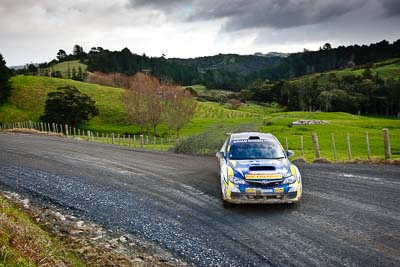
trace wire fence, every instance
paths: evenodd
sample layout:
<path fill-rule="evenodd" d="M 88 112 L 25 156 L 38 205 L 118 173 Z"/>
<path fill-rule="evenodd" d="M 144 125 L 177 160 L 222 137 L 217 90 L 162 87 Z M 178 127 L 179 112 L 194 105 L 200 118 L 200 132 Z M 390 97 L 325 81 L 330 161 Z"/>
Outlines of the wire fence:
<path fill-rule="evenodd" d="M 141 134 L 128 134 L 97 132 L 82 129 L 55 123 L 24 121 L 20 122 L 8 123 L 0 124 L 0 131 L 12 131 L 19 130 L 23 132 L 35 131 L 52 135 L 58 135 L 77 140 L 81 140 L 91 142 L 96 142 L 127 147 L 148 149 L 165 151 L 180 141 L 171 137 L 166 137 L 166 138 Z"/>
<path fill-rule="evenodd" d="M 344 132 L 336 133 L 314 133 L 306 135 L 292 135 L 288 136 L 282 135 L 277 136 L 285 150 L 293 150 L 296 154 L 295 158 L 302 158 L 308 161 L 312 161 L 316 159 L 328 159 L 334 161 L 375 160 L 387 160 L 400 159 L 400 134 L 390 134 L 389 129 L 385 128 L 380 132 L 375 130 L 370 132 L 354 132 L 348 133 Z M 6 131 L 19 129 L 23 129 L 27 131 L 34 130 L 42 133 L 62 135 L 72 139 L 88 141 L 128 147 L 165 151 L 177 144 L 181 140 L 168 137 L 166 138 L 140 134 L 121 134 L 98 132 L 94 132 L 55 123 L 24 121 L 23 122 L 5 123 L 0 126 L 0 131 Z M 216 152 L 220 147 L 215 147 Z M 196 146 L 196 142 L 190 145 Z"/>

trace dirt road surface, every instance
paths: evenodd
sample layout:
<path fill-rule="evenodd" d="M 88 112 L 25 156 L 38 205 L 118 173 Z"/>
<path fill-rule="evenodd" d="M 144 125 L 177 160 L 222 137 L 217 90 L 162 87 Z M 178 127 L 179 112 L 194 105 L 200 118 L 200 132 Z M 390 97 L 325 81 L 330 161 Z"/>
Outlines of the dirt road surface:
<path fill-rule="evenodd" d="M 102 144 L 77 141 L 54 137 L 0 134 L 0 188 L 23 194 L 39 202 L 55 204 L 71 214 L 85 218 L 109 228 L 136 235 L 156 243 L 189 263 L 201 266 L 221 265 L 228 266 L 400 266 L 400 166 L 378 165 L 298 164 L 303 177 L 304 192 L 302 201 L 296 205 L 248 206 L 237 206 L 229 210 L 224 210 L 221 205 L 216 160 L 210 157 L 199 157 L 157 152 L 142 151 Z"/>

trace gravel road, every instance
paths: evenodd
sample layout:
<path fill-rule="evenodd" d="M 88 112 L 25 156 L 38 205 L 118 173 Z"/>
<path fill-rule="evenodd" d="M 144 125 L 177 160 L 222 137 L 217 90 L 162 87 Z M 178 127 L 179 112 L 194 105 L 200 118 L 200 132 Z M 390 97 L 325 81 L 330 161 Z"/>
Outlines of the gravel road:
<path fill-rule="evenodd" d="M 339 265 L 358 266 L 400 266 L 400 166 L 379 165 L 299 164 L 303 179 L 304 192 L 302 201 L 296 205 L 237 206 L 230 210 L 224 210 L 220 202 L 216 159 L 208 157 L 199 157 L 135 150 L 102 144 L 75 141 L 54 137 L 0 134 L 0 188 L 17 192 L 38 201 L 59 205 L 70 213 L 95 222 L 109 228 L 137 235 L 157 243 L 179 257 L 195 265 L 206 266 L 335 266 Z"/>

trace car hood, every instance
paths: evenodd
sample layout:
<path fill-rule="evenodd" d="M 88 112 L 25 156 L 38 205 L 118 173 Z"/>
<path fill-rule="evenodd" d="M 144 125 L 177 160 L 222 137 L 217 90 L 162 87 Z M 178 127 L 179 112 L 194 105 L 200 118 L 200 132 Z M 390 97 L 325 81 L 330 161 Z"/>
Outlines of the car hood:
<path fill-rule="evenodd" d="M 236 172 L 240 174 L 243 178 L 250 179 L 279 179 L 283 177 L 290 169 L 290 162 L 285 158 L 280 159 L 268 159 L 252 160 L 229 160 L 229 166 Z"/>

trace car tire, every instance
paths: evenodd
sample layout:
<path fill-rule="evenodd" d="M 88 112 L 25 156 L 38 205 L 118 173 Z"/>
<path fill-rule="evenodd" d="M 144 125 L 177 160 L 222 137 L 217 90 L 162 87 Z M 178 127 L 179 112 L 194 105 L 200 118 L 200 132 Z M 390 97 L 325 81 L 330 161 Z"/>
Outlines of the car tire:
<path fill-rule="evenodd" d="M 222 205 L 224 209 L 231 209 L 234 205 L 234 204 L 229 202 L 225 200 L 222 200 Z"/>

